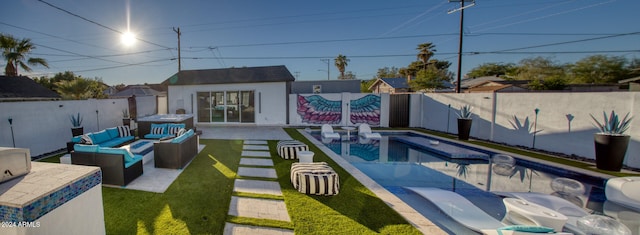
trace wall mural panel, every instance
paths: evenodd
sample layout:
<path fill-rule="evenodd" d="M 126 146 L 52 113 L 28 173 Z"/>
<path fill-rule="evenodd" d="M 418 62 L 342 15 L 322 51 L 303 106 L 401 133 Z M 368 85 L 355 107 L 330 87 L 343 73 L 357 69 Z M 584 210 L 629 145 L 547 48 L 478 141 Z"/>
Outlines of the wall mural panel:
<path fill-rule="evenodd" d="M 297 112 L 300 116 L 303 123 L 316 124 L 338 124 L 341 122 L 342 110 L 342 101 L 334 101 L 328 100 L 318 95 L 306 96 L 297 95 Z"/>
<path fill-rule="evenodd" d="M 355 100 L 350 100 L 350 120 L 352 124 L 361 123 L 366 123 L 373 126 L 380 126 L 380 118 L 381 100 L 380 96 L 376 95 L 367 95 L 363 97 Z"/>

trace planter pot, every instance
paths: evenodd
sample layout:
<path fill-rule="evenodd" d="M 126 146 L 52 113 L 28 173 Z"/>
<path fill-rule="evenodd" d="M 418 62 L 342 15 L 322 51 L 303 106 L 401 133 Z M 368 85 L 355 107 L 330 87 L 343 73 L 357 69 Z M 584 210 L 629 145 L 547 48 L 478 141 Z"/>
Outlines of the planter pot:
<path fill-rule="evenodd" d="M 595 134 L 594 137 L 595 150 L 596 166 L 598 169 L 612 171 L 621 171 L 624 159 L 627 149 L 630 138 L 630 136 L 626 135 L 615 135 Z"/>
<path fill-rule="evenodd" d="M 458 119 L 458 139 L 463 140 L 468 140 L 472 123 L 472 119 Z"/>
<path fill-rule="evenodd" d="M 84 134 L 83 127 L 73 127 L 75 128 L 71 128 L 72 136 L 84 135 L 82 134 Z"/>
<path fill-rule="evenodd" d="M 123 125 L 126 126 L 130 126 L 131 119 L 129 118 L 124 118 L 122 119 L 123 121 Z"/>

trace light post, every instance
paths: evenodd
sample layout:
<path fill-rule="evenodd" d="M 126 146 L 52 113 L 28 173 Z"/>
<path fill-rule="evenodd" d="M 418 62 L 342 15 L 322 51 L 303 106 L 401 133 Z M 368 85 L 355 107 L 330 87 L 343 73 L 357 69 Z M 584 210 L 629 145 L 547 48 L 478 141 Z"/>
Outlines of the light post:
<path fill-rule="evenodd" d="M 331 59 L 322 59 L 320 60 L 326 63 L 327 63 L 327 80 L 330 80 L 330 63 Z"/>
<path fill-rule="evenodd" d="M 15 144 L 14 133 L 13 129 L 12 124 L 13 119 L 10 117 L 9 116 L 8 121 L 10 125 L 12 140 L 13 145 L 14 149 L 16 147 Z"/>
<path fill-rule="evenodd" d="M 537 108 L 534 110 L 535 114 L 534 127 L 533 137 L 533 141 L 532 148 L 535 148 L 535 144 L 537 129 L 537 124 L 538 114 L 540 110 L 541 109 Z"/>

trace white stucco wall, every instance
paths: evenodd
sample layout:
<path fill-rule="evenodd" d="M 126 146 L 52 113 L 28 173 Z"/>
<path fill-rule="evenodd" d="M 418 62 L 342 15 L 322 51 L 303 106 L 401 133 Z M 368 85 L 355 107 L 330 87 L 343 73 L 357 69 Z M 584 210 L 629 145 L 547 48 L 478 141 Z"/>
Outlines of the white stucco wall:
<path fill-rule="evenodd" d="M 128 107 L 127 99 L 111 99 L 97 100 L 94 99 L 90 100 L 50 101 L 18 102 L 0 102 L 0 146 L 7 147 L 13 147 L 12 143 L 11 128 L 8 121 L 9 117 L 13 118 L 13 130 L 16 147 L 30 149 L 31 155 L 36 156 L 40 155 L 60 149 L 66 148 L 66 143 L 72 138 L 71 129 L 70 115 L 80 113 L 83 118 L 82 124 L 85 133 L 97 131 L 110 127 L 122 125 L 122 110 Z"/>
<path fill-rule="evenodd" d="M 593 159 L 595 154 L 593 140 L 593 134 L 597 132 L 589 113 L 601 120 L 603 111 L 609 112 L 613 109 L 622 116 L 629 112 L 635 117 L 627 134 L 631 135 L 631 139 L 625 160 L 625 165 L 640 168 L 640 126 L 636 117 L 640 117 L 640 92 L 599 92 L 563 93 L 435 93 L 425 94 L 421 109 L 412 109 L 412 112 L 422 112 L 422 124 L 424 128 L 453 133 L 457 133 L 457 112 L 463 104 L 470 104 L 473 108 L 473 124 L 471 130 L 471 137 L 527 147 L 534 147 L 533 136 L 534 130 L 540 131 L 536 134 L 535 148 L 556 152 L 576 155 Z M 535 111 L 536 107 L 540 110 L 535 124 L 536 116 Z M 574 118 L 569 122 L 568 115 Z"/>
<path fill-rule="evenodd" d="M 255 124 L 260 125 L 286 125 L 286 83 L 284 82 L 270 82 L 268 83 L 250 83 L 228 84 L 194 85 L 187 85 L 183 86 L 171 85 L 168 90 L 168 113 L 174 113 L 179 108 L 184 108 L 187 113 L 197 113 L 197 104 L 196 97 L 198 92 L 223 91 L 247 91 L 251 90 L 255 91 Z M 198 124 L 197 115 L 194 114 L 195 122 Z"/>

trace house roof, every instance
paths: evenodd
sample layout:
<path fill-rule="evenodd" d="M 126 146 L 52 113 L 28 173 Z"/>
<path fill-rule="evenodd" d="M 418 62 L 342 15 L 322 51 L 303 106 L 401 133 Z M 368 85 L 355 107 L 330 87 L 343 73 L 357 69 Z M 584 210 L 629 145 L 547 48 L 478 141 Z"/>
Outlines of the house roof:
<path fill-rule="evenodd" d="M 504 79 L 494 76 L 483 76 L 485 77 L 469 78 L 461 80 L 461 84 L 460 84 L 462 89 L 465 89 L 476 86 L 480 84 L 484 83 L 488 81 L 503 81 Z"/>
<path fill-rule="evenodd" d="M 382 81 L 386 83 L 390 86 L 397 89 L 398 88 L 409 88 L 409 85 L 406 78 L 381 78 Z"/>
<path fill-rule="evenodd" d="M 129 85 L 122 90 L 110 96 L 111 97 L 117 97 L 146 96 L 155 96 L 160 94 L 160 92 L 153 89 L 146 85 Z"/>
<path fill-rule="evenodd" d="M 621 80 L 617 82 L 619 83 L 626 83 L 640 81 L 640 76 L 638 77 L 637 77 Z"/>
<path fill-rule="evenodd" d="M 189 85 L 212 84 L 248 83 L 275 82 L 283 82 L 294 81 L 295 79 L 289 71 L 283 64 L 279 66 L 251 67 L 233 68 L 218 69 L 196 70 L 184 70 L 175 74 L 163 82 L 163 84 L 172 85 Z"/>
<path fill-rule="evenodd" d="M 4 76 L 0 76 L 0 100 L 42 100 L 61 99 L 61 96 L 55 92 L 39 84 L 33 80 L 28 77 L 24 76 L 14 77 Z"/>

